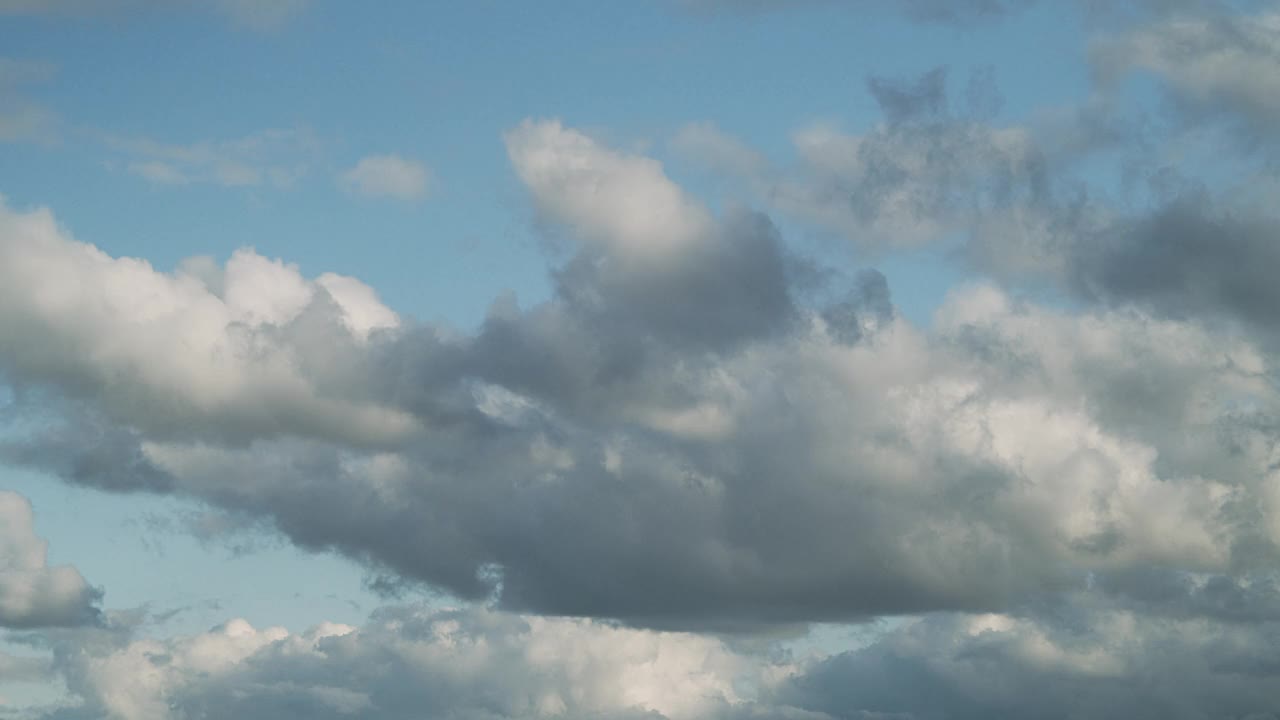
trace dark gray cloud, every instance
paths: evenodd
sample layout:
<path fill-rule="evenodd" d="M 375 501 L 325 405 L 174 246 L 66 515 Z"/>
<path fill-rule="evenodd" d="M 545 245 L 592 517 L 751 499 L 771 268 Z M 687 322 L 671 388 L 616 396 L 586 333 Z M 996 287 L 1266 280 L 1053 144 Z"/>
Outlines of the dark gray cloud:
<path fill-rule="evenodd" d="M 1078 245 L 1068 249 L 1072 284 L 1086 297 L 1104 302 L 1139 304 L 1153 312 L 1176 317 L 1232 318 L 1269 333 L 1277 329 L 1276 309 L 1280 307 L 1280 285 L 1275 274 L 1280 266 L 1280 245 L 1276 244 L 1280 221 L 1262 212 L 1224 208 L 1205 196 L 1183 197 L 1134 220 L 1117 223 L 1098 235 L 1082 238 Z"/>

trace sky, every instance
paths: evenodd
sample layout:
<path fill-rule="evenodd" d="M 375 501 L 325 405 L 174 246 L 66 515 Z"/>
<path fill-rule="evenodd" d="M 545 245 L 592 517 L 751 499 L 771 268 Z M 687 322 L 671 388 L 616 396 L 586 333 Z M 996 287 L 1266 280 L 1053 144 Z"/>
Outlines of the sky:
<path fill-rule="evenodd" d="M 1268 0 L 560 0 L 545 3 L 300 0 L 0 0 L 0 720 L 396 719 L 913 720 L 1132 718 L 1280 719 L 1280 5 Z"/>

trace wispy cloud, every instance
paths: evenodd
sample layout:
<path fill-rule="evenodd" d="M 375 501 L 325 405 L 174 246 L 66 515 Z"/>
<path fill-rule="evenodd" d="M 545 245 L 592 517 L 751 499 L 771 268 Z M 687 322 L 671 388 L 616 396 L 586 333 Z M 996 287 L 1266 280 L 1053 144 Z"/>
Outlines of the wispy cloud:
<path fill-rule="evenodd" d="M 27 95 L 27 87 L 47 82 L 56 74 L 56 67 L 51 63 L 0 57 L 0 141 L 48 141 L 56 138 L 58 133 L 59 117 L 52 109 Z"/>
<path fill-rule="evenodd" d="M 189 144 L 171 144 L 148 138 L 111 136 L 105 137 L 105 144 L 127 171 L 154 183 L 167 185 L 210 184 L 231 187 L 260 187 L 289 188 L 312 171 L 321 146 L 319 139 L 310 131 L 302 129 L 272 129 L 256 132 L 238 139 L 201 141 Z"/>
<path fill-rule="evenodd" d="M 372 197 L 388 197 L 403 200 L 414 200 L 422 198 L 428 193 L 432 179 L 430 172 L 424 164 L 393 154 L 364 156 L 352 167 L 340 175 L 339 182 L 349 192 Z"/>

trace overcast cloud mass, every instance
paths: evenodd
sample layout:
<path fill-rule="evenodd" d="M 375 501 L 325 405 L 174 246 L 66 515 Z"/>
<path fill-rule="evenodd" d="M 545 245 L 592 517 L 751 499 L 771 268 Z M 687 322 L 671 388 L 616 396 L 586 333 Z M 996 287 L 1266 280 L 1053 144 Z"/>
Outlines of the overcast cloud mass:
<path fill-rule="evenodd" d="M 73 196 L 40 198 L 45 180 L 0 175 L 0 468 L 40 478 L 41 503 L 0 489 L 0 717 L 26 720 L 282 718 L 744 718 L 946 720 L 989 718 L 1280 718 L 1280 133 L 1280 8 L 1268 2 L 1055 5 L 1077 28 L 1072 89 L 1049 100 L 1001 88 L 1016 69 L 943 57 L 906 74 L 852 61 L 845 71 L 870 120 L 843 120 L 819 94 L 786 131 L 765 139 L 732 109 L 615 127 L 556 108 L 561 86 L 490 134 L 487 147 L 372 144 L 324 123 L 281 114 L 163 139 L 85 114 L 92 105 L 40 90 L 64 74 L 55 55 L 0 60 L 0 158 L 91 156 L 108 183 L 138 183 L 138 204 L 117 211 L 131 229 L 163 202 L 189 235 L 133 246 L 86 218 Z M 318 555 L 343 557 L 385 603 L 357 624 L 329 620 L 306 628 L 210 597 L 223 622 L 206 630 L 173 630 L 168 597 L 115 606 L 110 588 L 130 577 L 83 575 L 40 519 L 57 497 L 172 503 L 207 519 L 198 537 L 247 536 L 288 547 L 300 572 Z M 394 306 L 376 268 L 408 272 L 410 298 L 450 255 L 405 253 L 354 268 L 332 263 L 334 245 L 380 253 L 380 220 L 341 227 L 327 204 L 426 223 L 478 185 L 449 153 L 494 156 L 502 171 L 481 184 L 542 260 L 543 293 L 489 292 L 476 323 L 450 321 L 447 309 Z M 658 2 L 648 10 L 688 35 L 759 31 L 773 23 L 849 17 L 921 38 L 1011 33 L 1044 2 Z M 279 44 L 330 18 L 323 2 L 0 2 L 6 34 L 60 27 L 107 39 L 165 23 L 214 27 L 235 43 Z M 270 249 L 268 209 L 290 194 L 324 196 L 293 255 Z M 200 244 L 230 206 L 241 224 L 229 251 Z M 902 270 L 931 257 L 933 277 Z"/>

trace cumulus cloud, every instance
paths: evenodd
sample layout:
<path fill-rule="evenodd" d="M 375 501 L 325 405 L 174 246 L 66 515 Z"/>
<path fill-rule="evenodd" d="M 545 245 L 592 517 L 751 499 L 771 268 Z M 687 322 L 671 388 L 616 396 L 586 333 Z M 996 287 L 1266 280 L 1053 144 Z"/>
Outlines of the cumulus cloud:
<path fill-rule="evenodd" d="M 95 605 L 101 592 L 89 586 L 77 570 L 70 566 L 49 566 L 47 562 L 47 544 L 35 534 L 31 504 L 21 496 L 9 491 L 0 491 L 0 627 L 19 628 L 77 625 L 92 622 L 97 616 Z M 5 675 L 6 665 L 19 675 L 30 673 L 32 669 L 29 663 L 0 654 L 0 675 Z"/>
<path fill-rule="evenodd" d="M 419 199 L 427 193 L 430 182 L 430 174 L 424 164 L 395 155 L 372 155 L 361 158 L 356 165 L 342 174 L 341 179 L 343 186 L 351 192 L 369 196 L 382 196 L 405 200 Z"/>
<path fill-rule="evenodd" d="M 8 272 L 0 314 L 0 362 L 25 390 L 14 402 L 22 434 L 3 445 L 6 456 L 93 486 L 171 491 L 272 524 L 302 547 L 339 550 L 380 572 L 514 611 L 613 618 L 652 627 L 741 630 L 780 624 L 933 611 L 996 611 L 1151 566 L 1243 583 L 1271 571 L 1280 529 L 1272 427 L 1278 411 L 1270 351 L 1251 336 L 1137 303 L 1070 311 L 1034 305 L 984 283 L 953 293 L 926 331 L 895 313 L 884 277 L 871 271 L 817 296 L 797 287 L 823 275 L 787 253 L 767 217 L 737 211 L 718 216 L 672 181 L 655 160 L 620 151 L 554 121 L 528 121 L 506 135 L 508 152 L 543 224 L 564 234 L 571 254 L 552 271 L 554 294 L 529 308 L 499 298 L 475 334 L 401 323 L 365 286 L 350 278 L 305 279 L 290 265 L 241 250 L 223 266 L 197 259 L 168 274 L 70 240 L 47 211 L 5 212 L 0 245 Z M 879 89 L 907 129 L 936 112 L 933 84 Z"/>
<path fill-rule="evenodd" d="M 685 251 L 709 234 L 712 222 L 709 213 L 666 176 L 659 162 L 646 157 L 627 154 L 603 146 L 581 132 L 563 127 L 558 121 L 540 122 L 526 121 L 506 135 L 507 150 L 516 173 L 528 188 L 539 211 L 552 221 L 566 225 L 582 241 L 604 244 L 611 250 L 632 257 L 665 256 Z"/>
<path fill-rule="evenodd" d="M 331 274 L 308 280 L 293 266 L 241 249 L 222 266 L 206 258 L 192 259 L 170 274 L 157 271 L 143 260 L 110 257 L 92 246 L 72 240 L 45 209 L 22 212 L 0 207 L 0 335 L 0 351 L 9 379 L 18 383 L 51 383 L 62 389 L 68 398 L 83 400 L 139 432 L 225 439 L 259 437 L 279 432 L 335 438 L 377 445 L 413 431 L 415 422 L 403 412 L 350 394 L 351 364 L 359 362 L 376 333 L 397 326 L 398 317 L 379 303 L 373 291 L 353 279 Z"/>
<path fill-rule="evenodd" d="M 60 653 L 58 665 L 84 703 L 59 717 L 110 717 L 122 720 L 165 720 L 169 718 L 397 718 L 424 714 L 442 718 L 668 718 L 675 720 L 726 716 L 737 707 L 748 706 L 758 687 L 787 668 L 741 655 L 711 637 L 630 630 L 590 621 L 504 615 L 481 610 L 441 610 L 407 607 L 383 609 L 361 628 L 326 623 L 294 635 L 281 628 L 256 629 L 244 620 L 234 620 L 201 635 L 163 639 L 131 639 L 94 643 L 88 652 Z"/>
<path fill-rule="evenodd" d="M 239 618 L 193 637 L 141 638 L 125 633 L 81 632 L 56 639 L 54 667 L 80 702 L 44 716 L 51 720 L 108 717 L 124 720 L 167 720 L 171 718 L 398 718 L 425 713 L 441 718 L 651 718 L 655 720 L 779 718 L 789 719 L 882 718 L 932 720 L 1001 717 L 1063 719 L 1082 717 L 1267 717 L 1280 700 L 1275 680 L 1280 668 L 1276 619 L 1247 624 L 1216 618 L 1155 616 L 1092 591 L 1082 591 L 1020 613 L 940 614 L 903 621 L 860 649 L 831 654 L 801 654 L 777 645 L 735 644 L 713 636 L 628 629 L 596 621 L 513 615 L 478 609 L 436 610 L 412 606 L 383 608 L 361 627 L 325 623 L 296 634 L 281 628 L 257 629 Z"/>

